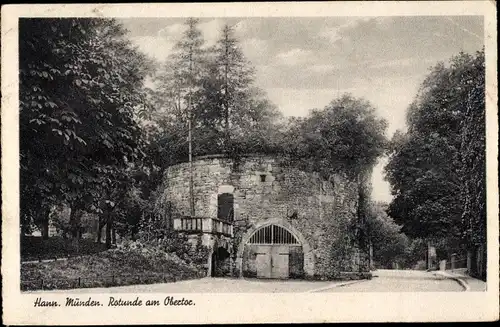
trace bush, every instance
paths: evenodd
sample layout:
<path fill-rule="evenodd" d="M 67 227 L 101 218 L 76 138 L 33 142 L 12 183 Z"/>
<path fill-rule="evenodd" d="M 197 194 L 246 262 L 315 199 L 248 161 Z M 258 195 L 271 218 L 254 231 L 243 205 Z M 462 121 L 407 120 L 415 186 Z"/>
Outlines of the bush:
<path fill-rule="evenodd" d="M 201 269 L 208 261 L 209 248 L 201 244 L 201 238 L 198 237 L 196 245 L 189 241 L 188 235 L 166 228 L 164 220 L 159 219 L 151 222 L 151 228 L 141 230 L 138 234 L 138 241 L 125 241 L 123 246 L 128 247 L 147 247 L 151 249 L 161 250 L 166 253 L 173 254 L 187 263 L 192 264 Z"/>
<path fill-rule="evenodd" d="M 204 276 L 204 272 L 196 266 L 187 264 L 179 259 L 172 258 L 172 254 L 168 254 L 160 250 L 143 247 L 134 249 L 126 249 L 122 247 L 97 254 L 71 258 L 67 260 L 44 263 L 33 263 L 21 265 L 21 290 L 52 289 L 62 289 L 96 287 L 103 287 L 164 282 L 169 282 L 187 279 L 199 278 Z"/>

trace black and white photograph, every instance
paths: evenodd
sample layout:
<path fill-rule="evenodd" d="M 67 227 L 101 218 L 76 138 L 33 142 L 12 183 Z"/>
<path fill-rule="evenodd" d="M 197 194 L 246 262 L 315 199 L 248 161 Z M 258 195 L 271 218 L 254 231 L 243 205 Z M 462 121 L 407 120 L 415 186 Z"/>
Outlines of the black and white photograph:
<path fill-rule="evenodd" d="M 2 197 L 11 196 L 8 184 L 16 174 L 16 209 L 3 209 L 3 249 L 10 234 L 9 253 L 17 251 L 10 268 L 19 271 L 9 285 L 21 296 L 30 296 L 29 309 L 50 310 L 109 307 L 131 310 L 141 306 L 181 307 L 204 306 L 195 294 L 241 293 L 254 297 L 275 295 L 298 299 L 310 296 L 340 299 L 345 293 L 378 294 L 379 301 L 396 292 L 400 297 L 440 293 L 444 299 L 475 293 L 477 297 L 499 291 L 490 278 L 498 282 L 498 243 L 488 245 L 489 239 L 498 242 L 498 230 L 489 230 L 490 197 L 498 199 L 497 163 L 487 163 L 488 151 L 496 150 L 497 130 L 487 129 L 487 120 L 497 115 L 496 91 L 490 92 L 487 61 L 497 50 L 487 49 L 488 31 L 483 14 L 375 15 L 365 8 L 366 15 L 235 15 L 228 9 L 219 15 L 178 15 L 165 11 L 148 16 L 96 15 L 20 15 L 17 19 L 17 60 L 7 62 L 2 41 L 2 91 L 14 81 L 4 79 L 4 71 L 17 62 L 16 108 L 2 106 Z M 8 111 L 15 111 L 18 141 L 16 170 L 5 171 L 9 161 L 4 156 L 10 126 L 5 120 Z M 477 320 L 496 319 L 491 315 L 476 316 Z M 496 258 L 495 269 L 487 259 Z"/>

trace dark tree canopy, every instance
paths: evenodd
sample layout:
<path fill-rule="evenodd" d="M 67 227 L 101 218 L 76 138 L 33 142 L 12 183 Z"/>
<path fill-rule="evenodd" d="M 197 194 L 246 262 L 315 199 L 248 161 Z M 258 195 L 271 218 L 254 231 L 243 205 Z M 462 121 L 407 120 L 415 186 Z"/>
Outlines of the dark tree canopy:
<path fill-rule="evenodd" d="M 320 172 L 327 176 L 332 173 L 341 171 L 354 176 L 369 171 L 376 163 L 378 159 L 385 151 L 386 141 L 385 133 L 387 125 L 386 121 L 378 117 L 373 106 L 368 101 L 346 94 L 338 99 L 334 100 L 322 110 L 313 110 L 309 116 L 291 121 L 284 135 L 283 152 L 293 158 L 297 159 L 300 165 L 307 169 Z"/>
<path fill-rule="evenodd" d="M 480 52 L 473 60 L 472 64 L 475 69 L 476 73 L 474 77 L 474 85 L 468 94 L 466 105 L 466 118 L 461 122 L 462 132 L 459 157 L 461 165 L 460 173 L 462 177 L 462 183 L 463 211 L 462 215 L 463 237 L 469 246 L 477 246 L 486 243 L 486 165 L 485 96 L 485 75 L 484 52 Z"/>
<path fill-rule="evenodd" d="M 102 200 L 108 198 L 109 192 L 128 177 L 125 171 L 129 164 L 142 158 L 143 143 L 136 113 L 144 106 L 142 84 L 149 67 L 146 58 L 133 47 L 125 37 L 126 31 L 112 19 L 73 18 L 69 19 L 21 19 L 19 44 L 20 62 L 20 102 L 21 212 L 23 225 L 28 227 L 32 218 L 46 220 L 46 212 L 52 204 L 67 203 L 75 209 L 97 212 L 102 210 Z"/>
<path fill-rule="evenodd" d="M 392 263 L 397 262 L 403 263 L 406 258 L 406 252 L 409 247 L 409 238 L 403 233 L 401 233 L 401 226 L 396 224 L 392 218 L 387 215 L 387 205 L 384 203 L 380 203 L 371 203 L 368 209 L 367 216 L 367 229 L 373 249 L 373 257 L 375 262 L 379 265 L 386 268 L 392 268 Z"/>
<path fill-rule="evenodd" d="M 415 237 L 430 238 L 442 237 L 450 239 L 459 238 L 463 232 L 462 215 L 472 218 L 464 207 L 464 203 L 480 217 L 481 209 L 479 203 L 484 203 L 481 193 L 485 183 L 484 170 L 484 52 L 479 52 L 474 56 L 462 53 L 452 58 L 449 65 L 439 64 L 433 68 L 423 83 L 418 94 L 409 109 L 407 117 L 408 131 L 404 133 L 396 133 L 392 140 L 389 153 L 390 159 L 386 168 L 387 178 L 391 185 L 394 198 L 389 208 L 389 213 L 399 223 L 403 225 L 403 232 Z M 465 188 L 464 180 L 474 179 L 478 186 Z M 467 162 L 473 166 L 467 167 Z"/>

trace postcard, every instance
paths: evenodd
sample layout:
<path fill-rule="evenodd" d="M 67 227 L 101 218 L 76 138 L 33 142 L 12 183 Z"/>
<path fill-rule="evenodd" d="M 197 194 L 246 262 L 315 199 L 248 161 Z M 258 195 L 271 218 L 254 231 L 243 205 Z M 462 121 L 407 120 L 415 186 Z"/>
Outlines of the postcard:
<path fill-rule="evenodd" d="M 494 321 L 498 319 L 498 137 L 496 16 L 494 4 L 488 1 L 334 2 L 12 5 L 2 7 L 2 275 L 3 317 L 6 324 L 53 325 L 269 323 Z"/>

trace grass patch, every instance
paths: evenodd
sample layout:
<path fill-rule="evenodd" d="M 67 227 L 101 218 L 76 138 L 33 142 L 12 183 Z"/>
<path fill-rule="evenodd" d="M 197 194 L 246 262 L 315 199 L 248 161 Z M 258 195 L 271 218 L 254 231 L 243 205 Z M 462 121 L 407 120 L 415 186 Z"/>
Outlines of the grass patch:
<path fill-rule="evenodd" d="M 180 280 L 199 278 L 204 276 L 203 271 L 180 260 L 167 257 L 167 253 L 158 251 L 152 252 L 146 252 L 139 250 L 130 250 L 114 249 L 91 255 L 71 258 L 65 261 L 59 261 L 43 263 L 31 263 L 21 265 L 21 290 L 25 291 L 42 289 L 46 290 L 79 288 L 102 287 L 118 286 L 140 284 L 148 284 L 162 282 L 172 282 Z"/>
<path fill-rule="evenodd" d="M 52 237 L 44 241 L 41 237 L 29 236 L 23 236 L 21 239 L 21 260 L 26 261 L 41 260 L 59 258 L 65 258 L 73 256 L 95 254 L 106 250 L 105 244 L 97 243 L 92 240 L 86 239 L 75 240 L 65 239 L 61 237 Z"/>

